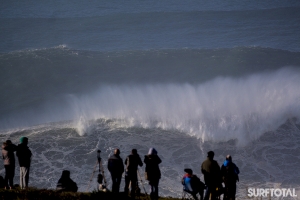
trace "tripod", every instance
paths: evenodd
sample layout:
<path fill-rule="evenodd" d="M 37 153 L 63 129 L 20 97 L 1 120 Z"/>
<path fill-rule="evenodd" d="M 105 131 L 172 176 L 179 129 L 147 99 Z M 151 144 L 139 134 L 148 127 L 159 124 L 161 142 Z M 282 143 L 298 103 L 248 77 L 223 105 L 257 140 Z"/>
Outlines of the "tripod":
<path fill-rule="evenodd" d="M 92 175 L 89 181 L 88 187 L 87 187 L 86 191 L 87 193 L 90 187 L 90 184 L 94 176 L 94 174 L 96 170 L 97 165 L 99 164 L 99 174 L 101 171 L 102 178 L 103 176 L 104 184 L 102 184 L 102 190 L 103 189 L 107 188 L 106 187 L 106 180 L 104 174 L 104 170 L 101 160 L 102 162 L 102 158 L 100 156 L 100 152 L 102 151 L 98 150 L 97 153 L 97 160 L 95 165 L 93 171 Z M 102 183 L 102 179 L 101 182 Z M 98 181 L 99 183 L 99 180 Z"/>
<path fill-rule="evenodd" d="M 148 200 L 149 198 L 149 197 L 145 188 L 140 174 L 139 169 L 137 169 L 138 176 L 140 180 L 145 193 L 147 197 Z"/>
<path fill-rule="evenodd" d="M 99 165 L 99 173 L 101 172 L 102 177 L 104 182 L 104 184 L 98 183 L 102 185 L 102 190 L 106 189 L 106 185 L 107 185 L 106 179 L 104 173 L 104 169 L 102 163 L 102 158 L 100 156 L 100 152 L 102 151 L 98 150 L 97 153 L 97 158 Z M 97 182 L 103 182 L 101 181 L 97 180 L 99 181 Z"/>

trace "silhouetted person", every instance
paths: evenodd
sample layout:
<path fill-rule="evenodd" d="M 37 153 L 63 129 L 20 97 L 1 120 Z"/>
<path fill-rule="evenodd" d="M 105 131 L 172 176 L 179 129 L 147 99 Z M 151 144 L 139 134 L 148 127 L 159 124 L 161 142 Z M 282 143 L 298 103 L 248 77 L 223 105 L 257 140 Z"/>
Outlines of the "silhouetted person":
<path fill-rule="evenodd" d="M 28 188 L 29 176 L 30 166 L 31 162 L 31 158 L 32 154 L 28 146 L 28 138 L 26 137 L 21 137 L 20 139 L 20 143 L 17 147 L 17 151 L 16 154 L 18 158 L 20 169 L 20 188 L 23 189 Z"/>
<path fill-rule="evenodd" d="M 70 178 L 70 171 L 66 170 L 65 169 L 62 173 L 62 174 L 59 180 L 58 181 L 56 189 L 61 191 L 76 192 L 77 192 L 78 188 L 76 183 Z"/>
<path fill-rule="evenodd" d="M 13 181 L 15 173 L 15 160 L 14 151 L 16 151 L 16 145 L 12 144 L 13 143 L 9 140 L 8 140 L 2 144 L 2 157 L 4 161 L 5 175 L 4 181 L 5 185 L 5 188 L 9 188 L 12 189 L 13 187 Z"/>
<path fill-rule="evenodd" d="M 149 155 L 145 155 L 144 162 L 146 164 L 145 171 L 146 175 L 145 179 L 149 181 L 149 185 L 151 186 L 151 191 L 150 196 L 152 200 L 157 200 L 158 198 L 158 188 L 159 180 L 161 177 L 161 173 L 159 168 L 159 164 L 162 162 L 160 158 L 158 157 L 157 152 L 154 148 L 150 148 L 148 154 Z"/>
<path fill-rule="evenodd" d="M 213 160 L 214 156 L 214 152 L 213 151 L 209 151 L 207 157 L 207 159 L 203 162 L 201 166 L 201 170 L 204 175 L 204 179 L 206 187 L 206 190 L 204 200 L 208 200 L 211 193 L 211 199 L 213 200 L 217 198 L 217 193 L 216 188 L 220 186 L 221 182 L 220 171 L 220 167 L 217 161 Z"/>
<path fill-rule="evenodd" d="M 135 190 L 137 183 L 137 174 L 138 166 L 143 166 L 142 160 L 138 154 L 136 149 L 132 149 L 131 153 L 125 160 L 125 169 L 126 167 L 125 174 L 125 186 L 124 190 L 126 195 L 128 194 L 129 187 L 130 181 L 131 183 L 131 197 L 134 198 L 135 196 Z"/>
<path fill-rule="evenodd" d="M 222 166 L 221 167 L 221 173 L 222 179 L 225 185 L 224 196 L 223 200 L 235 200 L 236 188 L 236 182 L 239 181 L 239 175 L 238 177 L 239 172 L 239 168 L 232 162 L 232 157 L 229 155 L 227 155 L 225 160 Z"/>
<path fill-rule="evenodd" d="M 190 193 L 193 197 L 196 200 L 198 200 L 197 196 L 196 196 L 199 192 L 200 198 L 202 200 L 203 200 L 203 195 L 205 187 L 205 184 L 195 175 L 194 175 L 192 170 L 190 169 L 185 169 L 183 170 L 187 173 L 183 176 L 182 181 L 183 186 L 184 184 L 184 191 Z"/>
<path fill-rule="evenodd" d="M 118 193 L 119 191 L 122 175 L 124 171 L 124 167 L 122 158 L 120 156 L 120 151 L 119 149 L 115 149 L 114 151 L 114 155 L 111 156 L 108 160 L 108 170 L 110 171 L 112 180 L 112 192 L 114 193 Z"/>

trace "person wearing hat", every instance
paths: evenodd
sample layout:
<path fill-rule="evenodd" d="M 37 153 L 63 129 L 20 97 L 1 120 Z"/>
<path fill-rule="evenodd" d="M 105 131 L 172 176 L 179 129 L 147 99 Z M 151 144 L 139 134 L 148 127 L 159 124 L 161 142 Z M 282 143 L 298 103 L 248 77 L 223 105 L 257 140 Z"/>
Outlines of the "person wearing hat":
<path fill-rule="evenodd" d="M 21 189 L 25 189 L 28 188 L 29 176 L 30 167 L 32 154 L 28 146 L 28 138 L 26 137 L 21 137 L 20 139 L 20 143 L 17 147 L 16 155 L 17 155 L 19 163 L 20 169 L 20 187 Z"/>
<path fill-rule="evenodd" d="M 221 173 L 222 179 L 225 185 L 224 196 L 224 200 L 235 200 L 236 188 L 236 182 L 239 181 L 239 177 L 238 176 L 239 172 L 239 168 L 232 162 L 232 158 L 231 155 L 227 155 L 225 160 L 222 166 L 221 167 Z"/>
<path fill-rule="evenodd" d="M 217 193 L 216 189 L 220 186 L 221 182 L 220 171 L 220 167 L 217 161 L 213 160 L 214 156 L 214 152 L 213 151 L 209 151 L 207 157 L 207 159 L 202 163 L 201 168 L 201 172 L 203 173 L 204 177 L 205 184 L 206 186 L 206 190 L 204 200 L 208 200 L 211 194 L 211 199 L 213 200 L 217 198 Z"/>
<path fill-rule="evenodd" d="M 205 184 L 195 175 L 193 173 L 192 169 L 187 168 L 185 169 L 184 170 L 185 174 L 182 179 L 182 183 L 184 186 L 184 191 L 192 195 L 195 200 L 198 200 L 197 195 L 199 192 L 200 198 L 200 200 L 203 200 L 203 194 L 205 186 Z"/>

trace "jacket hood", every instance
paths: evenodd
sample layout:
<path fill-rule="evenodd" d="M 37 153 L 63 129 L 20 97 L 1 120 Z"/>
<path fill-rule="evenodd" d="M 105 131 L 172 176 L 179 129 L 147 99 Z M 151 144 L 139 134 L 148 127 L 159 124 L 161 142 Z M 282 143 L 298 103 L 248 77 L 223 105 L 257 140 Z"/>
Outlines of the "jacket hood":
<path fill-rule="evenodd" d="M 148 155 L 157 155 L 157 152 L 155 148 L 150 148 L 148 152 Z"/>
<path fill-rule="evenodd" d="M 232 162 L 228 160 L 225 160 L 223 164 L 225 167 L 230 163 Z"/>
<path fill-rule="evenodd" d="M 110 158 L 111 159 L 120 159 L 121 158 L 120 155 L 113 154 Z"/>

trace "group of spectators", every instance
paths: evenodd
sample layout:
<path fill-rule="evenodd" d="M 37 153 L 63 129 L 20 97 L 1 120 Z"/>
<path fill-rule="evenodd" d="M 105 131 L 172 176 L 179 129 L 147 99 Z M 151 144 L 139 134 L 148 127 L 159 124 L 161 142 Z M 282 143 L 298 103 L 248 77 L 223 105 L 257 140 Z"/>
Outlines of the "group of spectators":
<path fill-rule="evenodd" d="M 208 151 L 207 158 L 201 165 L 201 171 L 204 176 L 204 183 L 195 175 L 193 173 L 192 169 L 184 169 L 185 173 L 182 179 L 182 183 L 184 187 L 184 191 L 192 195 L 195 200 L 198 200 L 197 196 L 198 192 L 201 200 L 212 200 L 219 199 L 221 194 L 223 194 L 223 200 L 234 200 L 236 192 L 236 182 L 239 181 L 239 169 L 232 161 L 232 157 L 227 155 L 223 164 L 220 168 L 219 164 L 214 159 L 214 151 Z M 145 162 L 145 171 L 144 178 L 148 181 L 151 188 L 150 196 L 151 200 L 158 200 L 158 187 L 161 176 L 159 165 L 162 162 L 157 153 L 156 149 L 150 148 L 147 155 L 144 156 L 144 160 L 143 163 L 136 149 L 132 149 L 131 154 L 127 156 L 124 162 L 120 156 L 120 149 L 115 149 L 113 154 L 108 160 L 108 169 L 111 175 L 112 183 L 112 193 L 119 193 L 122 176 L 125 170 L 125 185 L 124 192 L 128 195 L 130 187 L 130 194 L 132 198 L 135 198 L 136 192 L 136 188 L 138 188 L 138 166 L 142 167 Z M 28 146 L 28 137 L 20 137 L 20 144 L 15 145 L 9 140 L 3 143 L 2 148 L 2 155 L 4 162 L 5 173 L 4 186 L 7 189 L 11 189 L 14 187 L 13 180 L 15 173 L 15 158 L 14 153 L 15 151 L 18 158 L 20 169 L 20 188 L 25 190 L 28 186 L 30 166 L 32 154 Z M 71 191 L 76 192 L 78 189 L 77 185 L 70 177 L 70 171 L 64 170 L 57 184 L 57 189 L 63 191 Z M 222 183 L 226 186 L 224 188 Z"/>
<path fill-rule="evenodd" d="M 124 164 L 122 159 L 120 156 L 120 149 L 115 149 L 113 154 L 108 160 L 108 169 L 111 175 L 112 181 L 112 193 L 118 193 L 119 191 L 122 175 L 124 172 L 124 167 L 125 169 L 125 186 L 124 190 L 125 194 L 129 194 L 129 184 L 130 186 L 130 193 L 132 198 L 135 198 L 136 189 L 138 182 L 138 166 L 142 167 L 143 163 L 136 149 L 132 149 L 131 154 L 126 157 Z M 162 162 L 157 153 L 156 149 L 150 148 L 147 155 L 144 156 L 145 170 L 145 180 L 148 180 L 151 188 L 150 196 L 151 200 L 158 200 L 158 190 L 159 180 L 161 177 L 161 173 L 158 165 Z M 124 166 L 125 163 L 125 167 Z"/>
<path fill-rule="evenodd" d="M 16 145 L 14 144 L 9 140 L 3 143 L 2 148 L 2 157 L 4 161 L 5 175 L 4 181 L 4 185 L 5 189 L 12 189 L 14 186 L 13 181 L 15 173 L 15 158 L 14 153 L 15 151 L 18 158 L 20 170 L 20 189 L 24 189 L 28 187 L 29 176 L 30 166 L 32 154 L 28 146 L 28 138 L 26 137 L 21 137 L 20 140 L 20 144 Z"/>
<path fill-rule="evenodd" d="M 190 169 L 185 169 L 186 174 L 182 177 L 182 183 L 184 186 L 184 191 L 191 194 L 195 200 L 197 200 L 197 194 L 199 193 L 201 200 L 209 200 L 209 199 L 214 200 L 220 199 L 220 195 L 223 194 L 223 200 L 235 200 L 236 188 L 236 182 L 239 181 L 239 169 L 232 161 L 231 155 L 227 155 L 224 162 L 220 168 L 219 164 L 214 159 L 214 152 L 209 150 L 206 160 L 202 163 L 201 167 L 201 171 L 204 176 L 204 180 L 205 184 L 195 175 L 193 175 L 193 171 Z M 224 188 L 222 183 L 226 186 Z M 205 194 L 203 193 L 205 189 Z"/>
<path fill-rule="evenodd" d="M 30 166 L 31 162 L 32 154 L 28 146 L 28 137 L 20 137 L 20 144 L 16 145 L 9 140 L 3 143 L 2 148 L 2 159 L 3 157 L 5 171 L 4 184 L 5 189 L 14 189 L 14 184 L 13 180 L 15 175 L 15 151 L 19 161 L 20 171 L 20 188 L 24 189 L 28 188 Z M 131 189 L 131 197 L 135 198 L 135 193 L 138 182 L 138 178 L 137 174 L 138 166 L 143 166 L 143 162 L 138 154 L 136 149 L 132 149 L 131 154 L 127 156 L 124 163 L 120 156 L 120 149 L 115 149 L 113 155 L 108 160 L 108 170 L 110 171 L 112 180 L 112 193 L 119 193 L 119 191 L 122 175 L 124 172 L 124 165 L 125 163 L 125 193 L 129 194 L 129 186 Z M 154 200 L 158 199 L 158 188 L 159 180 L 161 177 L 161 173 L 158 165 L 162 162 L 157 153 L 157 152 L 154 148 L 150 148 L 147 156 L 145 154 L 144 163 L 146 164 L 145 179 L 148 180 L 151 187 L 150 197 Z M 55 189 L 62 191 L 69 191 L 76 192 L 78 189 L 77 185 L 70 177 L 70 171 L 64 169 Z"/>

